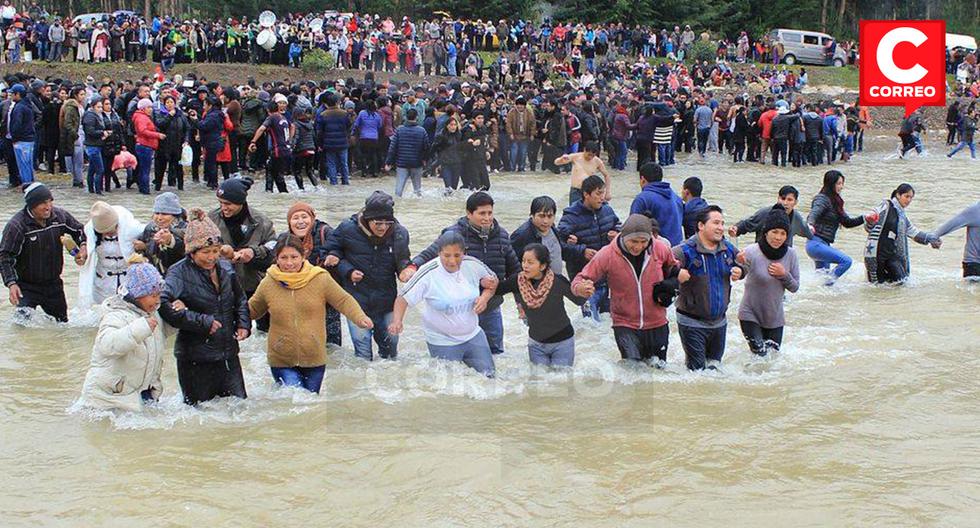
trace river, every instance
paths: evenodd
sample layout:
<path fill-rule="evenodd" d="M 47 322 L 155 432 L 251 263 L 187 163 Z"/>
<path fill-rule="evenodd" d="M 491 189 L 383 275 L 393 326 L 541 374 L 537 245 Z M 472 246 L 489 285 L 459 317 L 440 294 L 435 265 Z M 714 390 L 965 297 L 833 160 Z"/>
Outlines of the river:
<path fill-rule="evenodd" d="M 498 378 L 489 381 L 462 367 L 428 359 L 416 310 L 409 314 L 397 361 L 368 364 L 354 359 L 349 345 L 331 350 L 321 396 L 273 387 L 261 336 L 248 339 L 242 353 L 249 398 L 188 408 L 181 404 L 172 355 L 164 360 L 164 400 L 142 414 L 104 415 L 76 407 L 97 324 L 95 314 L 72 312 L 73 323 L 16 325 L 6 299 L 0 308 L 0 475 L 0 507 L 4 526 L 276 525 L 415 526 L 604 526 L 827 525 L 960 526 L 974 524 L 980 508 L 980 421 L 978 285 L 963 282 L 960 269 L 964 232 L 949 235 L 940 251 L 912 244 L 912 281 L 901 288 L 867 285 L 861 255 L 866 236 L 861 228 L 841 231 L 837 243 L 856 263 L 834 289 L 821 286 L 810 259 L 801 253 L 802 289 L 788 298 L 784 351 L 773 360 L 753 360 L 734 320 L 743 286 L 734 286 L 723 371 L 715 374 L 687 374 L 673 321 L 667 371 L 621 366 L 607 317 L 597 325 L 570 310 L 577 332 L 577 360 L 572 372 L 545 372 L 528 367 L 525 330 L 510 299 L 504 306 L 507 353 L 497 358 Z M 931 229 L 977 199 L 978 165 L 965 158 L 946 160 L 939 143 L 930 143 L 932 155 L 905 161 L 893 158 L 894 135 L 870 140 L 871 150 L 838 167 L 847 177 L 844 195 L 851 215 L 867 211 L 904 181 L 918 191 L 908 215 L 922 228 Z M 785 170 L 717 160 L 699 161 L 682 156 L 666 173 L 676 191 L 689 175 L 704 179 L 706 200 L 723 205 L 730 223 L 773 201 L 781 184 L 799 187 L 804 215 L 827 167 Z M 356 179 L 350 188 L 322 188 L 304 195 L 270 195 L 255 185 L 248 201 L 282 227 L 287 206 L 302 196 L 333 226 L 356 211 L 375 187 L 391 192 L 393 181 Z M 497 218 L 510 231 L 526 219 L 530 198 L 543 193 L 567 201 L 567 177 L 539 173 L 492 176 Z M 434 180 L 425 180 L 425 197 L 399 199 L 395 213 L 410 230 L 415 252 L 463 213 L 465 197 L 441 198 Z M 614 174 L 612 206 L 624 219 L 639 182 L 633 171 Z M 93 197 L 59 184 L 54 191 L 58 203 L 84 222 Z M 131 190 L 106 196 L 147 220 L 152 203 Z M 181 197 L 185 207 L 215 205 L 214 196 L 193 184 Z M 23 207 L 19 192 L 0 193 L 0 219 Z M 76 296 L 77 268 L 68 262 L 65 275 L 70 306 Z"/>

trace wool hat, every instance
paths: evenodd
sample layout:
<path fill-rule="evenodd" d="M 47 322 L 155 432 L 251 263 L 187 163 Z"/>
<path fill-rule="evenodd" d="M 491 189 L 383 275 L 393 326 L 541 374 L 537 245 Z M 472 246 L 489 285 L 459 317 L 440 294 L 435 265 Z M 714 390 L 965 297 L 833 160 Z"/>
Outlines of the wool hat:
<path fill-rule="evenodd" d="M 640 214 L 631 214 L 623 224 L 620 234 L 624 241 L 636 238 L 642 238 L 648 241 L 652 238 L 652 233 L 653 229 L 651 221 L 647 216 Z"/>
<path fill-rule="evenodd" d="M 140 99 L 137 104 L 137 109 L 140 110 L 144 110 L 145 108 L 152 107 L 153 105 L 152 101 L 148 98 L 143 98 L 145 99 Z"/>
<path fill-rule="evenodd" d="M 215 224 L 206 214 L 204 210 L 197 208 L 190 210 L 188 223 L 185 232 L 185 252 L 188 254 L 203 248 L 222 244 L 222 241 L 219 229 Z"/>
<path fill-rule="evenodd" d="M 179 198 L 174 192 L 166 192 L 157 196 L 154 201 L 153 213 L 166 214 L 176 216 L 183 214 L 183 209 L 180 203 Z"/>
<path fill-rule="evenodd" d="M 117 228 L 119 219 L 117 213 L 113 207 L 104 201 L 98 201 L 92 204 L 90 212 L 91 222 L 96 233 L 102 234 L 111 232 Z"/>
<path fill-rule="evenodd" d="M 159 292 L 163 289 L 163 278 L 155 266 L 147 262 L 142 256 L 137 255 L 129 259 L 130 265 L 127 270 L 126 293 L 134 298 L 139 298 Z"/>
<path fill-rule="evenodd" d="M 312 206 L 304 202 L 296 202 L 288 209 L 287 214 L 287 226 L 289 225 L 289 221 L 294 213 L 302 211 L 307 213 L 313 218 L 317 217 Z"/>
<path fill-rule="evenodd" d="M 52 200 L 53 196 L 49 188 L 41 182 L 33 182 L 24 187 L 24 196 L 25 202 L 28 208 L 32 208 L 48 200 Z"/>
<path fill-rule="evenodd" d="M 277 104 L 281 102 L 288 102 L 288 101 L 287 97 L 280 93 L 277 93 L 273 96 L 272 101 Z"/>
<path fill-rule="evenodd" d="M 383 220 L 394 221 L 394 201 L 392 197 L 383 191 L 376 190 L 366 199 L 362 217 L 365 220 Z"/>
<path fill-rule="evenodd" d="M 773 229 L 781 229 L 789 233 L 790 227 L 790 221 L 785 209 L 781 205 L 777 204 L 768 213 L 763 224 L 763 234 L 764 234 Z"/>
<path fill-rule="evenodd" d="M 235 177 L 224 181 L 216 192 L 217 197 L 239 205 L 245 204 L 248 192 L 253 182 L 250 178 Z"/>

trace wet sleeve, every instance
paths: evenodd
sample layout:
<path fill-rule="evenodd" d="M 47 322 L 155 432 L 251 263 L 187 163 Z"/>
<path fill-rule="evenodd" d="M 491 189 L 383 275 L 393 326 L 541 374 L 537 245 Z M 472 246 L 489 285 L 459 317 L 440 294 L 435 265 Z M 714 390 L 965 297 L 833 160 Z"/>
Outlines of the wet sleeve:
<path fill-rule="evenodd" d="M 16 270 L 16 260 L 20 253 L 24 239 L 22 227 L 13 223 L 8 223 L 4 228 L 2 239 L 0 239 L 0 274 L 2 274 L 4 285 L 9 287 L 12 284 L 17 282 L 18 278 Z"/>

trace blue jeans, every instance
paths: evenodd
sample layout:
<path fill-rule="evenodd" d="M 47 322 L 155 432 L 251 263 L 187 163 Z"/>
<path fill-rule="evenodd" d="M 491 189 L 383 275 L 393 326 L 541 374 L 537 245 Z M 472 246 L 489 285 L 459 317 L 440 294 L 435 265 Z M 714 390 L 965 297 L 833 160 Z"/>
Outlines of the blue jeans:
<path fill-rule="evenodd" d="M 14 154 L 21 184 L 30 183 L 34 181 L 34 142 L 21 141 L 13 143 Z"/>
<path fill-rule="evenodd" d="M 704 328 L 694 327 L 678 324 L 680 338 L 686 357 L 686 365 L 689 370 L 704 370 L 707 360 L 721 362 L 725 349 L 727 324 L 717 328 Z"/>
<path fill-rule="evenodd" d="M 674 164 L 674 149 L 672 144 L 658 144 L 658 156 L 659 164 L 662 166 L 670 165 Z"/>
<path fill-rule="evenodd" d="M 290 387 L 301 387 L 311 392 L 319 393 L 324 375 L 325 365 L 314 367 L 270 367 L 273 376 L 276 382 L 280 385 Z"/>
<path fill-rule="evenodd" d="M 93 146 L 85 146 L 85 153 L 89 159 L 89 166 L 87 175 L 88 191 L 100 194 L 103 192 L 103 177 L 104 171 L 102 153 L 101 147 Z"/>
<path fill-rule="evenodd" d="M 396 167 L 396 183 L 395 192 L 396 196 L 400 197 L 403 195 L 404 189 L 409 178 L 411 179 L 414 191 L 416 195 L 421 195 L 422 174 L 423 170 L 421 167 L 415 168 Z"/>
<path fill-rule="evenodd" d="M 444 182 L 446 189 L 454 190 L 458 189 L 462 171 L 462 167 L 458 165 L 449 165 L 443 164 L 441 167 L 441 176 Z"/>
<path fill-rule="evenodd" d="M 614 168 L 618 170 L 625 170 L 628 151 L 627 143 L 625 139 L 621 140 L 614 140 L 613 141 L 616 150 Z"/>
<path fill-rule="evenodd" d="M 551 366 L 564 366 L 571 367 L 574 362 L 575 348 L 574 343 L 575 339 L 572 337 L 565 340 L 554 343 L 540 343 L 528 337 L 528 350 L 531 363 L 540 365 Z"/>
<path fill-rule="evenodd" d="M 431 357 L 453 361 L 460 361 L 488 377 L 493 377 L 495 370 L 494 362 L 485 333 L 481 330 L 477 335 L 465 343 L 449 346 L 427 344 Z"/>
<path fill-rule="evenodd" d="M 33 59 L 38 61 L 47 59 L 48 41 L 44 41 L 38 40 L 36 44 L 37 52 L 37 56 Z"/>
<path fill-rule="evenodd" d="M 372 339 L 378 346 L 378 355 L 384 359 L 395 359 L 397 355 L 398 336 L 388 334 L 387 329 L 393 318 L 394 313 L 390 312 L 379 316 L 375 315 L 369 316 L 374 324 L 374 329 L 362 329 L 348 319 L 348 326 L 356 357 L 371 361 L 373 360 Z"/>
<path fill-rule="evenodd" d="M 323 150 L 323 156 L 326 168 L 326 173 L 332 186 L 338 184 L 338 174 L 339 172 L 341 184 L 348 185 L 349 181 L 348 149 L 342 149 L 338 150 Z"/>
<path fill-rule="evenodd" d="M 814 236 L 814 238 L 808 241 L 806 245 L 806 253 L 813 259 L 818 270 L 829 270 L 832 263 L 836 265 L 832 273 L 833 277 L 828 280 L 828 285 L 831 284 L 846 273 L 852 264 L 852 259 L 842 252 L 834 248 L 821 238 Z"/>
<path fill-rule="evenodd" d="M 154 149 L 143 145 L 136 145 L 135 152 L 137 159 L 136 179 L 140 194 L 150 194 L 150 173 L 154 155 Z"/>
<path fill-rule="evenodd" d="M 501 309 L 499 306 L 493 309 L 488 309 L 479 315 L 479 325 L 485 334 L 486 339 L 493 354 L 500 354 L 504 352 L 503 343 L 504 332 L 502 318 Z"/>
<path fill-rule="evenodd" d="M 969 147 L 971 154 L 971 158 L 976 158 L 976 150 L 975 143 L 971 142 L 961 141 L 948 155 L 948 157 L 951 157 L 964 148 Z"/>
<path fill-rule="evenodd" d="M 511 142 L 510 149 L 510 161 L 512 170 L 520 171 L 524 171 L 527 159 L 528 144 L 528 140 L 515 140 Z"/>
<path fill-rule="evenodd" d="M 698 128 L 696 132 L 697 144 L 697 149 L 700 155 L 704 156 L 706 152 L 709 138 L 711 130 L 710 128 Z"/>
<path fill-rule="evenodd" d="M 65 155 L 65 166 L 72 175 L 73 184 L 80 185 L 84 183 L 83 175 L 84 163 L 84 148 L 79 141 L 74 145 L 72 155 Z"/>

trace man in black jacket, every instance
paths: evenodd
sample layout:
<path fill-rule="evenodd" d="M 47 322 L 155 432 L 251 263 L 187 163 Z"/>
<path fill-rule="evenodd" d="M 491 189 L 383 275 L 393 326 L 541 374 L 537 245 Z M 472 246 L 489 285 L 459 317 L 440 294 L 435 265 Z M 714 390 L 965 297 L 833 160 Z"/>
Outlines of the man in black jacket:
<path fill-rule="evenodd" d="M 466 203 L 467 214 L 441 232 L 456 231 L 466 240 L 466 255 L 478 259 L 493 271 L 501 282 L 521 270 L 520 263 L 514 251 L 507 231 L 502 228 L 493 216 L 494 201 L 488 193 L 476 192 L 469 196 Z M 503 301 L 502 297 L 495 295 L 488 304 L 487 308 L 479 317 L 480 327 L 485 331 L 493 355 L 503 353 L 503 325 L 500 307 Z M 422 265 L 438 256 L 438 246 L 435 242 L 412 259 L 412 264 L 401 273 L 400 280 L 407 282 Z"/>
<path fill-rule="evenodd" d="M 567 251 L 566 242 L 562 240 L 555 225 L 555 219 L 557 208 L 556 202 L 550 196 L 539 196 L 532 200 L 530 208 L 530 218 L 519 227 L 511 233 L 511 242 L 518 260 L 522 260 L 525 247 L 533 243 L 539 243 L 545 245 L 549 250 L 551 261 L 551 268 L 554 273 L 559 275 L 563 274 L 564 262 L 567 258 Z"/>
<path fill-rule="evenodd" d="M 18 308 L 34 308 L 39 307 L 60 322 L 67 322 L 67 305 L 61 276 L 63 269 L 63 238 L 66 234 L 74 244 L 74 257 L 76 264 L 83 265 L 87 257 L 83 226 L 67 211 L 53 205 L 53 197 L 49 189 L 38 181 L 25 186 L 24 195 L 26 205 L 7 222 L 0 240 L 0 270 L 4 284 L 9 290 L 9 301 Z"/>

